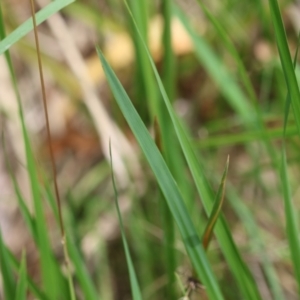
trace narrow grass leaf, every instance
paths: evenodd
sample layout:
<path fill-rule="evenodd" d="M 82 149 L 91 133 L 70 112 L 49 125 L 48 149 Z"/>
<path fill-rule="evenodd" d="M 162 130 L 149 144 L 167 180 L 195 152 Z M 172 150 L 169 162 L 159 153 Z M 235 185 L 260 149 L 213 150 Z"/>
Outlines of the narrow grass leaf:
<path fill-rule="evenodd" d="M 290 96 L 293 109 L 294 115 L 298 130 L 299 135 L 300 133 L 300 93 L 290 53 L 288 46 L 286 35 L 281 16 L 277 0 L 269 0 L 269 4 L 273 23 L 277 45 L 280 57 L 282 67 L 286 82 L 288 92 Z"/>
<path fill-rule="evenodd" d="M 197 34 L 190 24 L 187 18 L 181 10 L 175 5 L 173 10 L 174 14 L 180 21 L 183 25 L 189 34 L 192 40 L 195 47 L 195 53 L 198 58 L 202 63 L 205 68 L 211 76 L 226 98 L 229 104 L 237 113 L 240 118 L 244 121 L 246 125 L 250 126 L 254 119 L 254 110 L 248 101 L 244 94 L 237 85 L 231 74 L 227 70 L 222 62 L 214 53 L 214 52 L 206 42 L 201 36 Z"/>
<path fill-rule="evenodd" d="M 14 280 L 12 268 L 8 258 L 8 254 L 2 237 L 2 233 L 0 231 L 0 262 L 1 272 L 3 283 L 3 289 L 4 291 L 5 299 L 14 299 L 15 297 L 15 282 Z"/>
<path fill-rule="evenodd" d="M 185 176 L 182 176 L 182 171 L 186 166 L 179 144 L 175 137 L 176 136 L 172 122 L 161 99 L 160 99 L 159 104 L 158 121 L 161 127 L 161 145 L 159 148 L 163 149 L 161 152 L 171 172 L 179 187 L 181 193 L 186 201 L 188 211 L 193 206 L 191 192 L 190 183 Z M 162 44 L 163 48 L 162 69 L 162 79 L 167 93 L 171 102 L 175 101 L 176 90 L 176 59 L 172 47 L 172 36 L 171 32 L 172 18 L 172 0 L 166 0 L 161 2 L 161 9 L 163 20 L 163 27 Z M 168 278 L 168 284 L 167 288 L 168 292 L 168 298 L 175 298 L 174 289 L 176 262 L 176 256 L 174 251 L 175 235 L 174 220 L 168 206 L 167 202 L 163 200 L 163 195 L 160 201 L 160 207 L 162 215 L 164 235 L 164 249 L 166 266 Z M 147 54 L 144 50 L 142 42 L 136 30 L 134 31 L 142 47 L 142 51 L 147 58 L 147 62 L 150 65 Z M 157 90 L 157 86 L 155 83 L 155 87 Z M 153 76 L 152 69 L 151 72 Z"/>
<path fill-rule="evenodd" d="M 47 200 L 50 207 L 55 216 L 57 224 L 59 224 L 59 216 L 58 209 L 56 203 L 55 197 L 53 194 L 52 190 L 48 181 L 44 181 L 43 187 L 41 187 L 40 192 L 41 194 L 45 195 L 46 200 Z"/>
<path fill-rule="evenodd" d="M 197 189 L 200 195 L 204 205 L 204 207 L 208 215 L 212 210 L 214 198 L 211 188 L 202 170 L 203 169 L 196 156 L 194 150 L 191 145 L 189 138 L 173 109 L 168 98 L 154 63 L 151 57 L 148 49 L 144 43 L 145 50 L 147 53 L 157 80 L 162 96 L 171 118 L 178 138 L 196 184 Z M 239 285 L 241 291 L 246 299 L 261 299 L 257 286 L 251 273 L 242 259 L 240 254 L 234 242 L 227 224 L 223 216 L 220 216 L 219 221 L 216 225 L 216 234 L 224 255 Z M 201 280 L 202 279 L 198 270 L 195 268 Z M 115 85 L 113 87 L 117 88 Z M 136 29 L 138 31 L 137 26 Z"/>
<path fill-rule="evenodd" d="M 139 116 L 124 89 L 99 49 L 96 50 L 100 59 L 110 87 L 119 106 L 122 112 L 141 147 L 155 175 L 175 220 L 177 224 L 191 261 L 199 277 L 207 289 L 208 295 L 214 300 L 223 299 L 218 285 L 212 272 L 203 248 L 197 233 L 191 220 L 177 186 L 167 166 L 149 133 Z"/>
<path fill-rule="evenodd" d="M 225 193 L 226 179 L 228 171 L 229 163 L 229 156 L 228 156 L 224 172 L 222 178 L 216 197 L 213 208 L 211 213 L 206 227 L 203 234 L 202 239 L 203 248 L 207 251 L 212 236 L 214 227 L 220 215 L 222 208 L 224 200 Z"/>
<path fill-rule="evenodd" d="M 19 207 L 22 215 L 29 230 L 32 236 L 36 243 L 38 241 L 38 237 L 37 235 L 35 219 L 32 217 L 30 212 L 23 197 L 16 179 L 12 171 L 12 170 L 9 158 L 8 158 L 6 149 L 4 135 L 2 137 L 2 145 L 6 163 L 10 177 L 12 181 L 14 190 L 17 198 Z"/>
<path fill-rule="evenodd" d="M 145 107 L 145 98 L 148 108 L 148 113 L 150 114 L 150 118 L 153 120 L 154 116 L 158 114 L 160 110 L 159 111 L 158 93 L 153 76 L 151 71 L 151 67 L 143 50 L 143 46 L 133 27 L 131 31 L 135 49 L 137 63 L 136 64 L 137 71 L 136 74 L 137 75 L 136 79 L 139 83 L 137 87 L 139 89 L 138 94 L 139 103 L 141 107 Z M 148 40 L 148 8 L 149 2 L 145 0 L 129 0 L 129 4 L 144 38 L 146 40 Z M 131 18 L 129 19 L 129 23 L 133 26 Z"/>
<path fill-rule="evenodd" d="M 97 296 L 97 292 L 83 260 L 76 246 L 71 240 L 70 238 L 67 238 L 69 254 L 75 269 L 75 274 L 77 278 L 83 293 L 84 297 L 84 299 L 89 300 L 96 300 L 100 297 Z"/>
<path fill-rule="evenodd" d="M 0 55 L 4 53 L 6 51 L 15 43 L 27 34 L 33 29 L 33 25 L 32 18 L 29 18 L 28 20 L 23 23 L 16 29 L 0 42 Z M 54 1 L 50 3 L 36 14 L 36 18 L 37 24 L 38 25 L 45 21 L 47 19 L 52 15 L 56 13 L 66 6 L 75 1 L 76 0 L 62 0 L 58 1 Z"/>
<path fill-rule="evenodd" d="M 260 141 L 264 139 L 264 136 L 260 130 L 256 130 L 254 131 L 246 131 L 242 133 L 228 134 L 224 134 L 217 136 L 210 136 L 205 139 L 199 140 L 195 140 L 193 143 L 194 146 L 198 148 L 215 148 L 240 144 L 243 144 L 254 141 Z M 267 134 L 270 139 L 278 139 L 282 137 L 282 127 L 278 128 L 267 130 Z M 297 127 L 292 125 L 286 127 L 285 136 L 288 137 L 295 137 L 298 133 Z"/>
<path fill-rule="evenodd" d="M 33 199 L 36 221 L 36 232 L 38 239 L 38 244 L 37 244 L 40 255 L 41 262 L 42 280 L 45 290 L 50 299 L 57 299 L 61 296 L 66 295 L 66 289 L 65 280 L 61 273 L 58 263 L 55 261 L 48 236 L 48 232 L 41 199 L 39 183 L 34 157 L 32 151 L 23 113 L 20 94 L 17 86 L 17 82 L 12 63 L 9 51 L 5 51 L 5 57 L 8 65 L 11 78 L 18 105 L 20 119 L 26 156 L 27 169 L 30 181 L 31 191 Z M 2 12 L 0 9 L 0 14 L 1 40 L 5 39 L 5 33 L 4 29 Z M 53 289 L 53 285 L 58 288 Z"/>
<path fill-rule="evenodd" d="M 37 299 L 42 300 L 49 300 L 49 298 L 42 292 L 40 288 L 37 287 L 37 286 L 30 277 L 26 270 L 25 271 L 26 279 L 29 290 L 34 294 Z M 9 261 L 12 265 L 15 270 L 20 270 L 21 266 L 21 265 L 15 257 L 7 247 L 6 246 L 6 250 L 8 254 L 8 259 Z"/>
<path fill-rule="evenodd" d="M 26 300 L 27 283 L 26 274 L 26 258 L 25 253 L 23 250 L 22 257 L 22 258 L 18 275 L 19 277 L 16 289 L 16 293 L 15 300 Z"/>
<path fill-rule="evenodd" d="M 126 237 L 121 214 L 120 212 L 118 200 L 118 194 L 115 181 L 113 170 L 113 163 L 111 149 L 111 143 L 110 146 L 110 150 L 109 148 L 110 153 L 112 181 L 113 185 L 115 202 L 116 207 L 119 221 L 123 244 L 125 252 L 126 259 L 129 271 L 130 280 L 132 295 L 133 300 L 142 300 L 142 296 L 138 282 L 133 263 L 130 253 Z"/>
<path fill-rule="evenodd" d="M 240 56 L 238 52 L 235 48 L 234 45 L 225 29 L 221 25 L 219 20 L 213 16 L 202 1 L 198 0 L 197 1 L 198 3 L 201 7 L 206 16 L 210 21 L 213 25 L 217 33 L 221 40 L 223 47 L 226 47 L 229 52 L 236 62 L 237 63 L 240 76 L 248 93 L 253 105 L 256 101 L 256 97 L 255 92 L 250 80 L 249 76 L 247 75 L 247 71 Z M 239 86 L 235 88 L 239 89 Z"/>
<path fill-rule="evenodd" d="M 284 138 L 286 135 L 287 128 L 287 124 L 290 108 L 291 98 L 288 90 L 287 94 L 285 106 L 284 123 L 284 128 L 283 133 L 284 131 Z M 294 70 L 296 69 L 298 54 L 300 43 L 300 33 L 299 31 L 298 37 L 297 46 L 294 58 L 293 65 Z"/>
<path fill-rule="evenodd" d="M 298 290 L 300 293 L 300 257 L 299 255 L 300 251 L 299 230 L 299 226 L 296 215 L 296 210 L 293 203 L 290 190 L 290 182 L 288 177 L 286 159 L 286 154 L 285 149 L 283 146 L 282 155 L 282 168 L 281 172 L 283 189 L 284 201 L 285 212 L 286 222 L 286 231 L 293 264 L 294 271 L 298 286 Z"/>

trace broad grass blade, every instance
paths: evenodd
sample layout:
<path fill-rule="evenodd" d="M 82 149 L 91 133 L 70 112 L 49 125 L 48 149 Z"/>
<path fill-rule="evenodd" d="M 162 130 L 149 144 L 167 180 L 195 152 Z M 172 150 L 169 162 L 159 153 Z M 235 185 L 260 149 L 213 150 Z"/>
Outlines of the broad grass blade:
<path fill-rule="evenodd" d="M 197 189 L 200 195 L 207 213 L 209 215 L 213 206 L 214 197 L 210 186 L 202 170 L 203 169 L 198 160 L 187 134 L 175 113 L 171 105 L 166 93 L 159 75 L 148 49 L 144 43 L 145 50 L 147 53 L 160 89 L 163 99 L 173 123 L 176 133 L 196 184 Z M 220 246 L 237 281 L 241 291 L 246 299 L 261 299 L 257 286 L 251 273 L 242 259 L 230 233 L 228 226 L 224 218 L 221 215 L 219 221 L 216 225 L 216 233 Z M 245 109 L 247 101 L 241 105 L 242 111 Z M 200 279 L 204 282 L 200 275 L 200 272 L 195 267 L 195 269 L 198 274 Z M 113 86 L 112 90 L 117 89 L 117 87 Z M 246 118 L 245 110 L 241 116 L 245 114 Z M 248 120 L 250 121 L 249 116 L 247 116 Z M 138 31 L 137 26 L 136 29 Z"/>
<path fill-rule="evenodd" d="M 99 49 L 97 49 L 98 55 L 100 59 L 110 87 L 121 110 L 143 151 L 155 175 L 175 220 L 177 224 L 191 261 L 199 277 L 207 289 L 208 295 L 213 299 L 218 300 L 223 298 L 218 285 L 212 272 L 200 240 L 188 213 L 186 207 L 176 184 L 167 166 L 149 133 L 139 116 L 124 89 Z"/>

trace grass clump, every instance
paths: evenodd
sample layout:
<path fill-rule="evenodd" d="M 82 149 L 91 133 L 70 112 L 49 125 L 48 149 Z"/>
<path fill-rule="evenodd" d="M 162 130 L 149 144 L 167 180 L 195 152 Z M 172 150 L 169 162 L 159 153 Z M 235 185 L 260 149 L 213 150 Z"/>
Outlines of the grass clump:
<path fill-rule="evenodd" d="M 299 105 L 300 96 L 297 78 L 298 34 L 282 23 L 282 14 L 290 11 L 287 4 L 279 8 L 276 0 L 269 0 L 270 16 L 264 5 L 258 2 L 246 12 L 240 1 L 192 3 L 165 1 L 158 8 L 150 1 L 129 1 L 123 4 L 111 0 L 96 6 L 93 2 L 54 1 L 35 14 L 36 26 L 30 17 L 14 30 L 7 11 L 17 19 L 14 8 L 0 10 L 0 53 L 5 60 L 12 89 L 16 99 L 20 127 L 18 139 L 22 141 L 24 155 L 14 159 L 15 143 L 7 127 L 3 127 L 3 150 L 7 173 L 12 185 L 9 196 L 16 199 L 16 211 L 22 215 L 23 226 L 16 235 L 29 235 L 34 249 L 32 256 L 38 260 L 36 269 L 32 268 L 31 258 L 25 246 L 11 247 L 7 238 L 11 224 L 3 228 L 0 237 L 0 261 L 3 287 L 2 294 L 5 299 L 196 299 L 297 299 L 300 284 L 297 209 L 294 199 L 297 190 L 298 138 L 300 120 Z M 29 106 L 22 85 L 22 68 L 28 71 L 38 69 L 29 52 L 37 52 L 40 61 L 39 74 L 47 79 L 49 90 L 42 79 L 37 85 L 44 97 L 45 111 L 49 110 L 48 138 L 44 138 L 44 127 L 34 135 L 28 117 Z M 62 57 L 51 48 L 45 37 L 52 34 L 45 22 L 57 11 L 64 17 L 56 19 L 62 33 L 75 26 L 78 33 L 61 39 L 60 45 L 72 71 L 61 65 Z M 66 117 L 50 113 L 59 107 L 50 95 L 54 91 L 69 96 Z M 13 127 L 8 106 L 3 101 L 2 119 Z M 41 36 L 40 48 L 24 37 L 35 28 L 36 40 Z M 87 42 L 78 41 L 79 30 L 96 35 Z M 20 175 L 26 169 L 30 192 L 26 194 Z M 191 270 L 186 280 L 180 277 L 182 267 Z M 50 145 L 52 155 L 42 154 L 44 145 Z M 106 108 L 102 104 L 95 86 L 99 86 Z M 255 21 L 256 11 L 261 15 L 260 23 Z M 54 125 L 64 124 L 56 133 Z M 153 44 L 158 41 L 159 48 L 153 51 Z M 159 28 L 161 36 L 152 35 Z M 6 27 L 12 32 L 6 35 Z"/>

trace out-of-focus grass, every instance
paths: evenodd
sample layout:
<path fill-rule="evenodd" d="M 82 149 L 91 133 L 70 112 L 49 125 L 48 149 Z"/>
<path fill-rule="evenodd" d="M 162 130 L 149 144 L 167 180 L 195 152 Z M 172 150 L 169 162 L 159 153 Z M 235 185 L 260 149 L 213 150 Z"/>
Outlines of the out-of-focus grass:
<path fill-rule="evenodd" d="M 113 100 L 107 104 L 126 134 L 131 136 L 120 115 L 124 115 L 155 175 L 151 173 L 142 155 L 140 160 L 144 169 L 142 189 L 136 181 L 136 187 L 111 188 L 108 163 L 100 159 L 90 164 L 81 178 L 73 178 L 74 186 L 63 187 L 66 230 L 78 299 L 127 299 L 177 299 L 184 296 L 197 297 L 198 291 L 183 294 L 175 280 L 175 270 L 187 265 L 196 269 L 197 279 L 206 286 L 205 294 L 211 299 L 297 299 L 297 290 L 289 287 L 290 267 L 294 268 L 294 283 L 300 283 L 298 260 L 299 244 L 296 206 L 293 202 L 297 184 L 299 115 L 299 89 L 297 84 L 298 64 L 293 68 L 294 45 L 297 36 L 291 28 L 287 28 L 288 40 L 281 20 L 287 6 L 278 7 L 277 0 L 269 0 L 269 7 L 259 1 L 253 5 L 245 1 L 203 1 L 190 10 L 183 1 L 164 1 L 161 7 L 155 7 L 151 1 L 128 1 L 138 32 L 125 6 L 115 1 L 99 3 L 79 2 L 63 11 L 67 18 L 81 20 L 100 35 L 101 46 L 106 44 L 114 30 L 126 32 L 131 38 L 135 55 L 135 65 L 114 72 L 102 54 L 98 52 L 113 94 L 122 110 L 117 110 Z M 22 92 L 17 89 L 17 78 L 9 53 L 5 54 L 18 104 L 26 155 L 25 168 L 29 171 L 34 213 L 29 210 L 13 168 L 8 164 L 18 206 L 35 243 L 41 259 L 41 284 L 37 285 L 30 274 L 30 266 L 24 256 L 20 262 L 0 239 L 0 258 L 4 292 L 6 299 L 23 299 L 27 289 L 39 299 L 69 298 L 63 266 L 48 237 L 50 229 L 44 218 L 46 208 L 50 207 L 55 219 L 58 215 L 48 174 L 37 165 L 22 108 Z M 212 210 L 225 159 L 230 153 L 231 165 L 228 172 L 224 209 L 219 217 L 213 232 L 212 245 L 206 253 L 200 244 L 200 239 Z M 74 76 L 60 63 L 44 54 L 43 59 L 46 69 L 56 75 L 57 85 L 77 101 L 81 97 Z M 187 56 L 178 56 L 171 38 L 174 19 L 186 28 L 195 49 Z M 147 51 L 152 42 L 149 38 L 151 20 L 158 13 L 162 15 L 161 57 L 155 65 Z M 0 53 L 11 47 L 33 27 L 29 21 L 5 38 L 4 19 L 1 13 L 1 32 Z M 121 242 L 112 198 L 117 189 L 119 194 L 121 233 L 125 245 L 126 259 L 119 261 L 120 254 L 115 246 Z M 24 63 L 30 65 L 34 51 L 29 41 L 21 41 L 15 49 Z M 37 14 L 37 18 L 46 19 L 54 12 L 71 3 L 54 1 Z M 153 126 L 155 116 L 159 127 L 161 145 L 158 150 L 146 129 Z M 273 250 L 283 243 L 290 252 L 288 258 Z M 73 101 L 77 116 L 90 120 L 88 115 Z M 286 98 L 290 97 L 293 114 L 284 113 Z M 181 118 L 182 112 L 177 105 L 184 103 L 189 111 Z M 287 122 L 284 151 L 281 147 L 285 120 Z M 266 57 L 261 58 L 260 46 L 268 47 Z M 117 75 L 122 77 L 127 93 L 117 79 Z M 82 167 L 79 158 L 76 162 L 77 169 Z M 265 236 L 272 240 L 272 246 Z M 68 177 L 76 177 L 71 172 Z M 127 264 L 130 271 L 128 279 Z M 111 100 L 107 92 L 106 99 Z M 199 130 L 200 138 L 195 134 Z"/>

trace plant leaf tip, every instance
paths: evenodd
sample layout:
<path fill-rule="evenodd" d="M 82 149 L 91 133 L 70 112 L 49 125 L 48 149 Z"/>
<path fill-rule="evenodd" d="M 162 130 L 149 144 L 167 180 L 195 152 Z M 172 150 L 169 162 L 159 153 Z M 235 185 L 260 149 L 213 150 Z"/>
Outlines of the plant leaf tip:
<path fill-rule="evenodd" d="M 230 155 L 228 154 L 226 162 L 226 167 L 228 170 L 230 159 Z"/>

